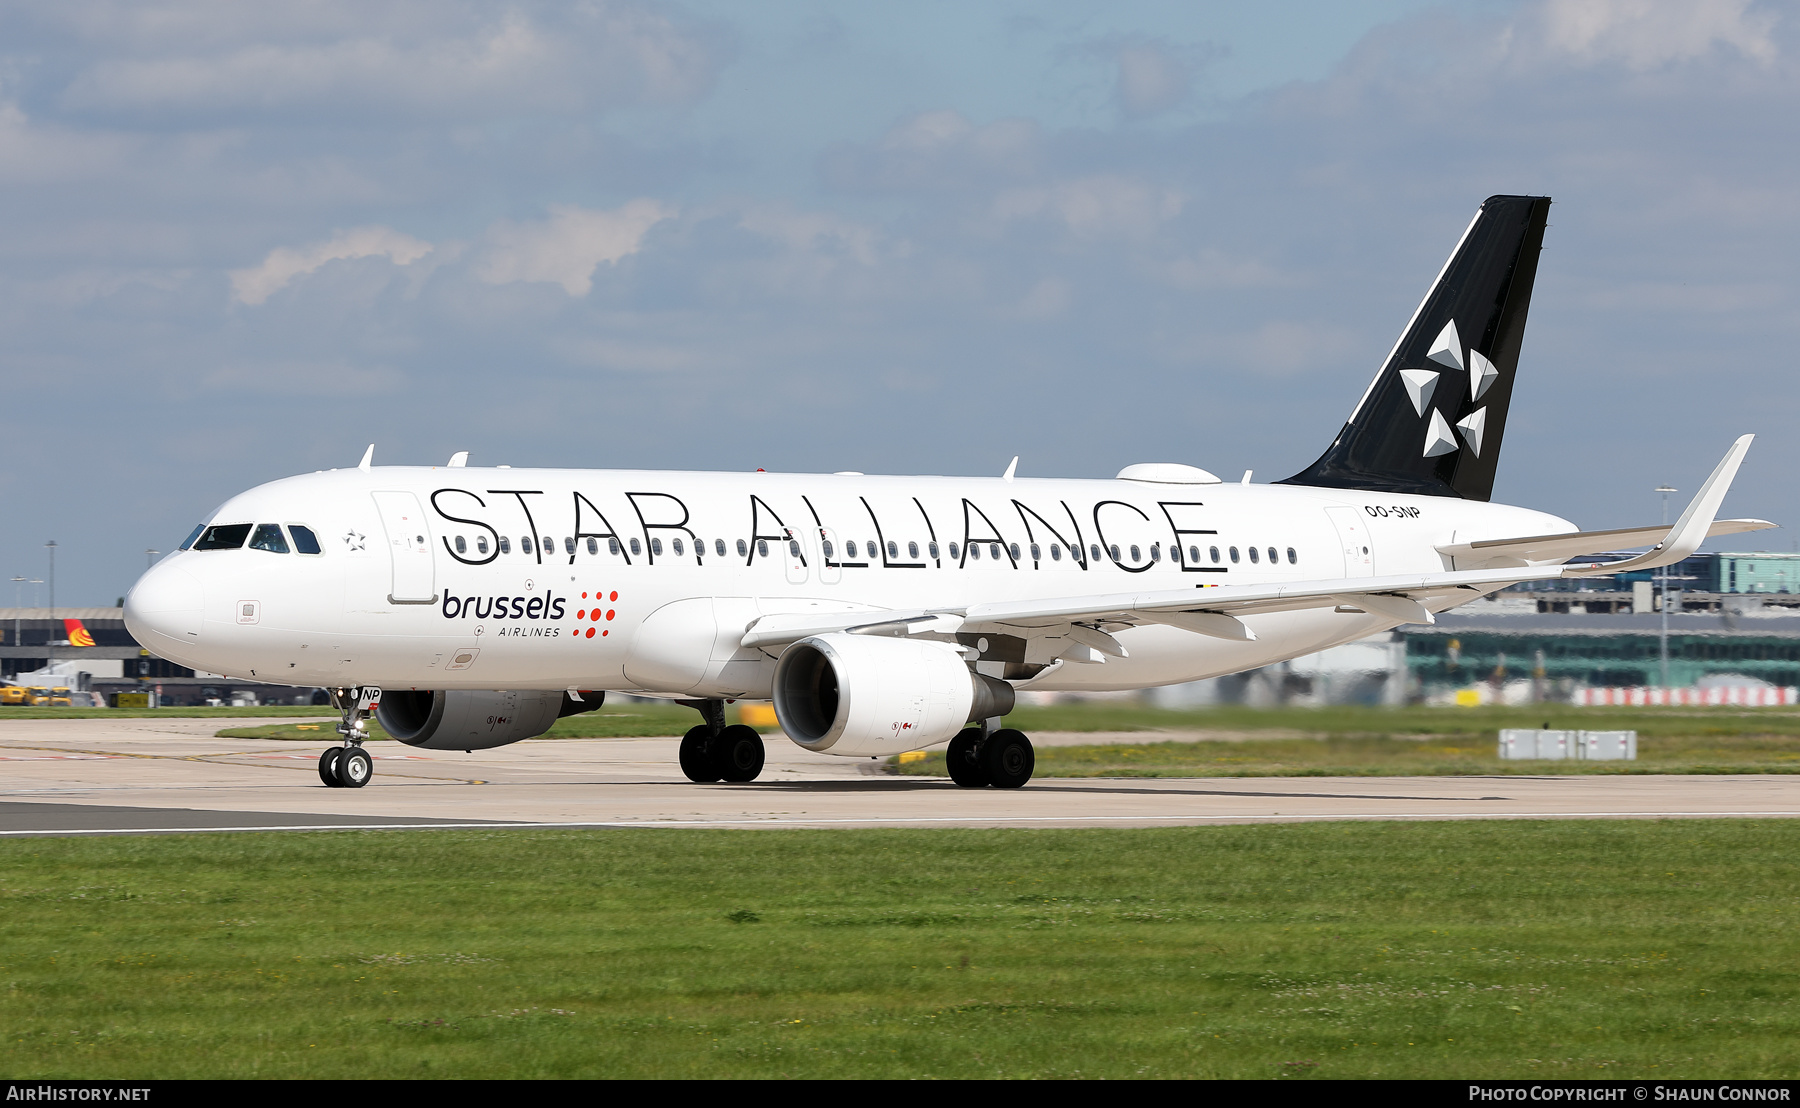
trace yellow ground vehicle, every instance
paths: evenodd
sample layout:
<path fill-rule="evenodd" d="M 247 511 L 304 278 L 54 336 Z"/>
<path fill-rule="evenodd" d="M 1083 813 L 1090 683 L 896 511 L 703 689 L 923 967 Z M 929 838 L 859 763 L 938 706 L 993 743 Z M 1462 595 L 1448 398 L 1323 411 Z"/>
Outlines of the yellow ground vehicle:
<path fill-rule="evenodd" d="M 69 687 L 56 686 L 49 690 L 50 695 L 46 703 L 51 706 L 71 706 L 72 702 Z"/>
<path fill-rule="evenodd" d="M 27 702 L 27 691 L 24 687 L 11 685 L 0 686 L 0 706 L 23 705 Z"/>

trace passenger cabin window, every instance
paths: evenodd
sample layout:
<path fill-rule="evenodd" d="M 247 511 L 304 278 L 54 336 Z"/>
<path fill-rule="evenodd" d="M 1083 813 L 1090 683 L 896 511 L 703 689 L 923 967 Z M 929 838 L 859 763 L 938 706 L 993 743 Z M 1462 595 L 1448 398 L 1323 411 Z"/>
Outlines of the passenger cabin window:
<path fill-rule="evenodd" d="M 464 536 L 459 535 L 454 538 L 454 548 L 457 555 L 466 554 L 467 550 L 467 544 Z"/>
<path fill-rule="evenodd" d="M 588 537 L 586 540 L 586 548 L 588 553 L 592 556 L 597 556 L 598 552 L 598 541 L 596 537 Z"/>
<path fill-rule="evenodd" d="M 1130 545 L 1130 551 L 1131 561 L 1134 563 L 1141 560 L 1140 548 L 1136 545 Z"/>
<path fill-rule="evenodd" d="M 1211 546 L 1209 552 L 1211 561 L 1216 564 L 1221 561 L 1220 549 L 1215 546 Z"/>
<path fill-rule="evenodd" d="M 950 558 L 955 559 L 960 558 L 959 547 L 959 543 L 951 542 L 948 547 Z"/>
<path fill-rule="evenodd" d="M 1197 546 L 1190 546 L 1188 549 L 1188 561 L 1198 566 L 1200 560 L 1199 550 Z M 1214 561 L 1217 561 L 1216 548 L 1214 554 Z"/>
<path fill-rule="evenodd" d="M 934 541 L 928 544 L 928 548 L 929 556 L 935 560 L 940 557 L 938 543 Z"/>
<path fill-rule="evenodd" d="M 1018 543 L 1011 543 L 1008 548 L 1010 554 L 1013 560 L 1017 561 L 1021 556 L 1021 550 Z"/>
<path fill-rule="evenodd" d="M 256 525 L 249 543 L 250 548 L 275 553 L 284 554 L 289 553 L 289 547 L 279 525 L 268 523 Z"/>
<path fill-rule="evenodd" d="M 498 536 L 499 553 L 504 554 L 511 554 L 511 546 L 509 537 L 505 536 Z"/>
<path fill-rule="evenodd" d="M 850 558 L 854 558 L 858 556 L 858 548 L 857 543 L 853 540 L 847 540 L 845 544 L 846 556 Z"/>
<path fill-rule="evenodd" d="M 994 543 L 989 546 L 990 556 L 997 561 L 1001 558 L 1001 548 L 999 543 Z"/>
<path fill-rule="evenodd" d="M 919 548 L 917 542 L 908 542 L 908 556 L 915 559 L 919 557 Z"/>
<path fill-rule="evenodd" d="M 653 537 L 650 542 L 650 548 L 653 556 L 660 556 L 663 552 L 663 544 L 660 537 Z"/>
<path fill-rule="evenodd" d="M 483 535 L 476 538 L 476 544 L 477 552 L 481 554 L 487 554 L 489 549 L 487 538 Z"/>
<path fill-rule="evenodd" d="M 834 544 L 829 540 L 822 541 L 822 549 L 824 557 L 828 559 L 835 557 L 834 548 Z"/>
<path fill-rule="evenodd" d="M 1233 546 L 1229 548 L 1229 554 L 1231 562 L 1238 563 L 1240 559 L 1239 549 Z"/>
<path fill-rule="evenodd" d="M 1254 547 L 1248 548 L 1248 553 L 1251 563 L 1255 564 L 1259 562 L 1259 554 L 1258 549 Z"/>
<path fill-rule="evenodd" d="M 897 559 L 898 555 L 898 543 L 892 539 L 887 542 L 887 551 L 889 559 Z"/>
<path fill-rule="evenodd" d="M 749 550 L 746 540 L 740 539 L 736 541 L 736 550 L 739 557 L 748 557 Z"/>
<path fill-rule="evenodd" d="M 206 528 L 192 546 L 193 550 L 239 549 L 243 546 L 254 525 L 247 523 L 242 524 L 217 525 Z"/>
<path fill-rule="evenodd" d="M 572 556 L 576 553 L 576 543 L 574 538 L 566 536 L 563 541 L 565 554 Z"/>
<path fill-rule="evenodd" d="M 620 544 L 616 537 L 608 537 L 608 544 L 609 553 L 614 556 L 620 555 L 621 551 Z"/>
<path fill-rule="evenodd" d="M 1276 564 L 1279 560 L 1277 549 L 1273 547 L 1267 548 L 1267 556 L 1270 564 Z"/>
<path fill-rule="evenodd" d="M 1152 544 L 1150 549 L 1151 559 L 1154 562 L 1160 562 L 1162 558 L 1160 543 Z"/>
<path fill-rule="evenodd" d="M 1036 543 L 1031 543 L 1030 548 L 1033 561 L 1040 561 L 1042 556 L 1040 545 Z"/>
<path fill-rule="evenodd" d="M 683 540 L 679 537 L 672 540 L 673 551 L 677 555 L 682 555 L 685 553 Z"/>
<path fill-rule="evenodd" d="M 1097 544 L 1090 544 L 1090 551 L 1091 559 L 1096 562 L 1100 560 L 1102 556 L 1102 552 Z"/>
<path fill-rule="evenodd" d="M 529 536 L 522 536 L 520 540 L 520 550 L 522 554 L 533 554 L 533 539 Z"/>
<path fill-rule="evenodd" d="M 973 560 L 980 560 L 981 556 L 981 547 L 976 544 L 970 544 L 968 549 L 969 557 Z"/>
<path fill-rule="evenodd" d="M 723 539 L 715 539 L 714 544 L 715 554 L 719 557 L 724 557 L 726 554 L 726 546 Z"/>
<path fill-rule="evenodd" d="M 543 536 L 541 546 L 543 553 L 547 555 L 553 554 L 555 549 L 555 543 L 551 536 Z"/>
<path fill-rule="evenodd" d="M 1110 556 L 1115 562 L 1122 561 L 1120 547 L 1116 544 L 1112 544 L 1109 549 Z"/>
<path fill-rule="evenodd" d="M 190 549 L 195 541 L 205 529 L 205 524 L 197 525 L 182 542 L 178 549 L 184 551 Z"/>
<path fill-rule="evenodd" d="M 1297 564 L 1297 554 L 1295 548 L 1289 547 L 1286 551 L 1287 559 L 1290 564 Z"/>
<path fill-rule="evenodd" d="M 641 546 L 638 538 L 634 537 L 629 540 L 629 548 L 632 555 L 636 556 L 641 555 Z"/>
<path fill-rule="evenodd" d="M 321 544 L 312 529 L 304 525 L 290 524 L 288 528 L 293 540 L 295 550 L 298 554 L 307 555 L 319 555 L 323 553 Z M 485 540 L 481 546 L 485 552 Z"/>
<path fill-rule="evenodd" d="M 1062 557 L 1062 547 L 1060 543 L 1052 543 L 1050 549 L 1052 560 L 1056 561 L 1060 561 Z"/>
<path fill-rule="evenodd" d="M 757 545 L 757 550 L 758 556 L 765 558 L 769 557 L 767 540 L 758 540 Z"/>

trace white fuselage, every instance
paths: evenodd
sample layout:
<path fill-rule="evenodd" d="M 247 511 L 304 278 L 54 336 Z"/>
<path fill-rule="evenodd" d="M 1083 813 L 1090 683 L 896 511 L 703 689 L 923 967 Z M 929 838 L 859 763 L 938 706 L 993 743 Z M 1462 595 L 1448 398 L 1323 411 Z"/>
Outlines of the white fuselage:
<path fill-rule="evenodd" d="M 128 627 L 154 653 L 197 670 L 292 685 L 440 689 L 620 690 L 668 696 L 768 698 L 777 651 L 741 647 L 745 629 L 761 616 L 949 607 L 1004 601 L 1458 569 L 1434 547 L 1488 538 L 1569 531 L 1569 522 L 1526 509 L 1463 500 L 1277 485 L 1171 484 L 1132 481 L 411 467 L 334 470 L 270 482 L 228 500 L 207 523 L 304 525 L 320 538 L 320 555 L 245 548 L 178 551 L 141 578 L 125 604 Z M 1015 653 L 982 644 L 983 655 L 1015 663 L 1005 676 L 1041 671 L 1031 688 L 1118 691 L 1238 672 L 1362 637 L 1394 625 L 1391 617 L 1325 608 L 1248 616 L 1256 641 L 1225 641 L 1158 624 L 1117 631 L 1129 657 L 1042 669 L 1039 640 L 1005 638 L 1006 627 L 963 627 L 965 643 L 1014 643 Z"/>

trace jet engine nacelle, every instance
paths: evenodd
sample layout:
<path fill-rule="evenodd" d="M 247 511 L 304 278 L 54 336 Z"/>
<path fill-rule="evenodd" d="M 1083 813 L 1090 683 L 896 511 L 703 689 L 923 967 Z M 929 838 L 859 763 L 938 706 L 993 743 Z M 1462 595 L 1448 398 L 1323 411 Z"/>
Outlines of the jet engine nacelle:
<path fill-rule="evenodd" d="M 777 664 L 773 685 L 774 706 L 784 731 L 799 745 L 813 751 L 853 757 L 892 754 L 948 741 L 970 720 L 1007 714 L 1014 704 L 1013 688 L 1002 680 L 973 672 L 954 645 L 942 642 L 834 633 L 805 638 L 786 648 Z"/>
<path fill-rule="evenodd" d="M 412 746 L 437 750 L 471 750 L 491 748 L 542 735 L 562 716 L 600 708 L 604 694 L 588 691 L 579 702 L 562 691 L 451 691 L 413 690 L 384 692 L 374 718 L 392 738 Z"/>

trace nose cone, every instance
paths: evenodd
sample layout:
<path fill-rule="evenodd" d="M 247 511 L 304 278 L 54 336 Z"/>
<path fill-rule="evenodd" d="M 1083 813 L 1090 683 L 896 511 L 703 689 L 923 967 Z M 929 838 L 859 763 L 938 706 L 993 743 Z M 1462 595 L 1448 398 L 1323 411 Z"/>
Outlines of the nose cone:
<path fill-rule="evenodd" d="M 199 643 L 204 607 L 204 589 L 199 580 L 178 565 L 163 564 L 153 567 L 142 576 L 126 598 L 124 616 L 127 628 L 139 644 L 172 661 L 183 662 L 194 653 Z"/>

